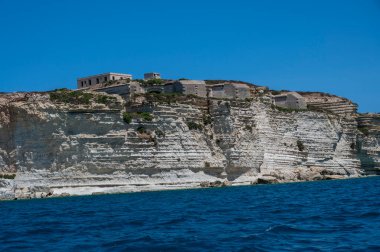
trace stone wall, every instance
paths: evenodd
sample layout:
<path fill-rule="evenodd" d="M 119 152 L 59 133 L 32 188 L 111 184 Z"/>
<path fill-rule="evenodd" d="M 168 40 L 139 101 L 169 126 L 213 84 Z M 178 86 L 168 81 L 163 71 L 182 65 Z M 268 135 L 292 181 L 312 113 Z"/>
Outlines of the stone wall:
<path fill-rule="evenodd" d="M 132 75 L 128 74 L 110 73 L 103 73 L 105 74 L 100 74 L 86 77 L 80 78 L 77 79 L 77 87 L 78 89 L 95 87 L 97 86 L 101 86 L 101 84 L 106 83 L 110 81 L 127 80 L 132 80 Z"/>

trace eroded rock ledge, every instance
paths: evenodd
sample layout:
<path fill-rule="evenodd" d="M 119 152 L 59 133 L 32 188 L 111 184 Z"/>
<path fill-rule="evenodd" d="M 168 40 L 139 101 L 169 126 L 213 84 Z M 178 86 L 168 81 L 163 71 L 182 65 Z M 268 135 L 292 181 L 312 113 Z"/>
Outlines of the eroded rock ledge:
<path fill-rule="evenodd" d="M 378 125 L 378 116 L 359 116 L 359 127 L 368 122 L 369 132 L 358 130 L 356 110 L 344 110 L 340 103 L 334 107 L 339 113 L 333 113 L 313 110 L 286 112 L 273 108 L 264 95 L 248 101 L 210 100 L 193 97 L 160 97 L 149 95 L 140 95 L 127 105 L 119 96 L 97 97 L 94 93 L 85 104 L 72 104 L 52 99 L 48 93 L 17 93 L 0 95 L 0 195 L 2 199 L 108 193 L 229 185 L 302 181 L 338 178 L 358 177 L 368 174 L 379 174 L 379 131 L 373 129 L 371 125 Z M 331 110 L 336 99 L 329 104 Z M 316 100 L 316 105 L 321 108 L 320 102 Z"/>

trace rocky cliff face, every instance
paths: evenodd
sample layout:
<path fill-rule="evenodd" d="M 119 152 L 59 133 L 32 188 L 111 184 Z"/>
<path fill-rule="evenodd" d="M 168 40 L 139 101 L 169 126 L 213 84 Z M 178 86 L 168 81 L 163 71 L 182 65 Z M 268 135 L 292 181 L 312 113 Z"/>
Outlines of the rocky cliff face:
<path fill-rule="evenodd" d="M 137 97 L 128 105 L 119 97 L 113 96 L 112 101 L 104 104 L 102 99 L 92 99 L 90 103 L 73 105 L 69 103 L 54 101 L 45 93 L 2 95 L 0 99 L 0 175 L 5 178 L 0 180 L 0 198 L 38 197 L 48 194 L 54 195 L 104 193 L 194 187 L 209 185 L 218 180 L 228 184 L 246 184 L 312 180 L 361 176 L 364 172 L 361 165 L 368 152 L 358 151 L 358 143 L 363 151 L 369 146 L 379 149 L 378 138 L 368 138 L 358 131 L 355 116 L 342 116 L 318 111 L 283 112 L 274 108 L 263 98 L 247 101 L 208 100 L 191 97 L 157 99 L 148 95 Z M 122 117 L 126 110 L 129 115 L 137 115 L 141 112 L 150 113 L 152 120 L 139 116 L 132 117 L 128 124 Z"/>
<path fill-rule="evenodd" d="M 357 147 L 360 161 L 361 161 L 362 167 L 366 172 L 368 174 L 380 175 L 380 114 L 360 114 L 358 117 L 358 124 L 361 134 L 358 134 L 358 143 Z"/>

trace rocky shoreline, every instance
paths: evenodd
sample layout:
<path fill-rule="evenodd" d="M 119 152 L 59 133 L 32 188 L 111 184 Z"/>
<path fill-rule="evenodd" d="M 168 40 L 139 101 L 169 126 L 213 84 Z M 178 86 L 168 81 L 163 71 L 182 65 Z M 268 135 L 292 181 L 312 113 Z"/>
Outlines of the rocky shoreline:
<path fill-rule="evenodd" d="M 19 200 L 36 199 L 53 198 L 98 195 L 120 194 L 158 191 L 179 190 L 198 189 L 213 188 L 218 188 L 236 186 L 251 186 L 275 184 L 298 183 L 314 182 L 328 180 L 348 180 L 377 176 L 379 175 L 372 175 L 357 177 L 348 177 L 336 175 L 323 175 L 320 179 L 301 181 L 278 181 L 276 178 L 268 176 L 262 178 L 258 178 L 256 181 L 250 182 L 242 182 L 234 183 L 226 180 L 206 181 L 200 183 L 178 184 L 166 184 L 156 185 L 140 184 L 124 186 L 122 185 L 113 185 L 111 191 L 104 187 L 82 187 L 78 192 L 77 187 L 66 187 L 61 194 L 61 189 L 53 188 L 33 188 L 36 190 L 31 192 L 30 189 L 24 191 L 20 190 L 17 193 L 16 197 L 1 198 L 0 200 Z"/>

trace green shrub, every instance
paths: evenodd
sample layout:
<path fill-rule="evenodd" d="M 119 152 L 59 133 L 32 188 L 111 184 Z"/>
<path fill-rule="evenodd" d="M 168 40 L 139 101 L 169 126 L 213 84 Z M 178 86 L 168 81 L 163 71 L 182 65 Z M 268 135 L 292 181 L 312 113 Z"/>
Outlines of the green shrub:
<path fill-rule="evenodd" d="M 109 96 L 105 95 L 97 95 L 95 100 L 96 100 L 97 103 L 99 103 L 107 105 L 116 101 L 116 98 L 114 97 Z"/>
<path fill-rule="evenodd" d="M 145 133 L 146 133 L 146 130 L 144 126 L 140 125 L 141 126 L 138 126 L 137 130 L 140 134 Z"/>
<path fill-rule="evenodd" d="M 297 144 L 298 150 L 302 152 L 302 150 L 303 152 L 305 148 L 303 144 L 300 140 L 297 140 Z"/>
<path fill-rule="evenodd" d="M 369 128 L 365 126 L 358 126 L 358 130 L 361 132 L 366 136 L 370 135 L 369 134 Z"/>
<path fill-rule="evenodd" d="M 155 132 L 157 136 L 161 138 L 164 137 L 165 137 L 165 133 L 161 130 L 159 129 L 158 128 Z"/>
<path fill-rule="evenodd" d="M 246 125 L 244 129 L 247 131 L 252 132 L 253 129 L 251 125 Z"/>
<path fill-rule="evenodd" d="M 153 115 L 152 117 L 151 113 L 147 112 L 137 112 L 137 115 L 141 118 L 146 121 L 152 121 L 153 119 Z"/>
<path fill-rule="evenodd" d="M 202 128 L 202 126 L 194 122 L 190 121 L 191 122 L 187 122 L 187 126 L 188 126 L 190 130 L 201 130 Z"/>
<path fill-rule="evenodd" d="M 65 91 L 71 91 L 69 89 L 65 88 L 61 88 L 53 90 L 54 92 Z"/>
<path fill-rule="evenodd" d="M 92 97 L 93 99 L 93 94 L 89 93 L 86 93 L 82 91 L 71 91 L 63 89 L 59 89 L 61 90 L 54 91 L 49 93 L 50 99 L 51 101 L 60 103 L 77 104 L 90 104 Z"/>
<path fill-rule="evenodd" d="M 128 124 L 132 122 L 132 119 L 143 119 L 145 121 L 152 121 L 153 119 L 153 115 L 151 113 L 147 112 L 124 112 L 123 115 L 123 120 Z"/>
<path fill-rule="evenodd" d="M 164 83 L 165 82 L 161 79 L 151 79 L 144 82 L 148 85 L 160 85 Z"/>
<path fill-rule="evenodd" d="M 272 95 L 280 95 L 281 93 L 281 91 L 271 90 Z"/>
<path fill-rule="evenodd" d="M 350 148 L 353 150 L 357 149 L 356 148 L 356 144 L 354 142 L 350 144 Z"/>
<path fill-rule="evenodd" d="M 16 175 L 17 174 L 0 174 L 0 179 L 15 179 Z"/>
<path fill-rule="evenodd" d="M 203 117 L 203 121 L 204 125 L 207 125 L 212 123 L 212 119 L 211 116 L 207 115 L 208 116 L 204 115 Z"/>
<path fill-rule="evenodd" d="M 129 124 L 131 123 L 133 118 L 131 114 L 127 112 L 125 112 L 123 113 L 123 117 L 124 123 L 125 121 L 128 125 Z"/>

